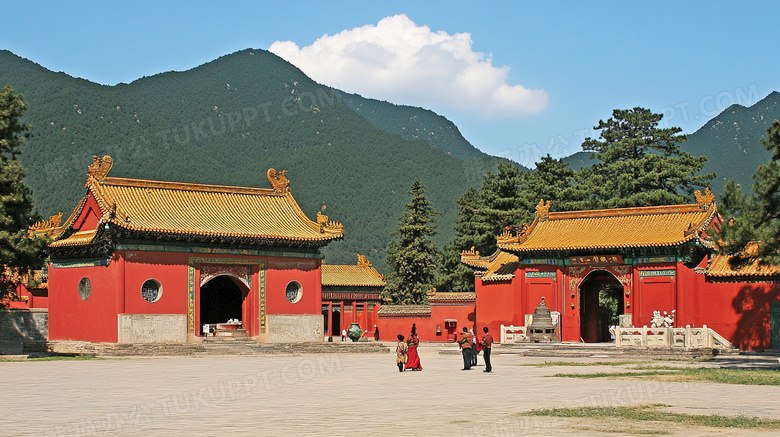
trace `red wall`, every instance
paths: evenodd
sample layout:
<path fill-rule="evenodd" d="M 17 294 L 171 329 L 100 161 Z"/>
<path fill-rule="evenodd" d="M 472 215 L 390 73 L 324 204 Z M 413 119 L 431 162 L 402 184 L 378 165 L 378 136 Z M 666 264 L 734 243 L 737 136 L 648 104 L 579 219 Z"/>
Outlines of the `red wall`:
<path fill-rule="evenodd" d="M 742 350 L 761 350 L 770 348 L 770 303 L 780 301 L 780 282 L 717 282 L 695 273 L 690 269 L 678 269 L 678 277 L 682 284 L 688 284 L 682 294 L 685 298 L 683 304 L 678 311 L 678 326 L 692 325 L 698 327 L 706 324 Z"/>
<path fill-rule="evenodd" d="M 321 314 L 322 291 L 321 286 L 320 260 L 311 259 L 281 258 L 268 258 L 266 274 L 266 314 Z M 302 299 L 294 304 L 287 300 L 285 292 L 288 283 L 294 280 L 301 284 L 303 291 Z"/>
<path fill-rule="evenodd" d="M 183 253 L 122 251 L 121 254 L 127 258 L 123 261 L 118 263 L 117 267 L 121 270 L 123 264 L 125 289 L 124 294 L 124 309 L 119 308 L 119 313 L 134 314 L 187 314 L 187 300 L 188 278 L 187 258 L 194 255 Z M 143 283 L 149 279 L 154 279 L 161 283 L 162 289 L 162 294 L 158 301 L 151 303 L 145 301 L 142 297 L 140 291 Z"/>
<path fill-rule="evenodd" d="M 520 301 L 521 295 L 513 281 L 488 282 L 484 283 L 480 278 L 476 278 L 476 319 L 481 333 L 482 326 L 487 326 L 497 341 L 500 337 L 500 324 L 520 326 L 525 323 Z"/>
<path fill-rule="evenodd" d="M 475 329 L 475 304 L 464 303 L 463 305 L 431 305 L 431 317 L 395 317 L 379 316 L 377 322 L 377 326 L 380 331 L 380 340 L 387 341 L 397 340 L 397 334 L 402 334 L 406 339 L 411 334 L 411 324 L 415 323 L 420 341 L 431 342 L 448 342 L 444 319 L 452 319 L 457 320 L 457 332 L 461 332 L 463 327 Z M 436 335 L 436 326 L 440 326 L 441 335 Z"/>
<path fill-rule="evenodd" d="M 116 286 L 117 282 L 116 268 L 118 255 L 114 254 L 108 266 L 63 268 L 49 267 L 49 340 L 76 340 L 102 342 L 117 342 Z M 90 279 L 91 291 L 89 298 L 85 301 L 80 298 L 78 291 L 79 283 L 84 276 Z"/>

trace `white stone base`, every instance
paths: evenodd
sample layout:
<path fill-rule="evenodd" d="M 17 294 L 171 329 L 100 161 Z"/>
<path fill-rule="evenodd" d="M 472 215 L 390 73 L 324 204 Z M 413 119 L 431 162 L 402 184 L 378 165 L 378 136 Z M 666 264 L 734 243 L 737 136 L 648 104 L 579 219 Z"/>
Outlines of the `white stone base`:
<path fill-rule="evenodd" d="M 315 315 L 267 315 L 267 336 L 266 341 L 270 343 L 303 342 L 321 342 L 323 334 L 323 318 L 321 314 Z"/>
<path fill-rule="evenodd" d="M 133 343 L 187 343 L 187 316 L 184 314 L 118 314 L 118 343 L 132 344 Z"/>

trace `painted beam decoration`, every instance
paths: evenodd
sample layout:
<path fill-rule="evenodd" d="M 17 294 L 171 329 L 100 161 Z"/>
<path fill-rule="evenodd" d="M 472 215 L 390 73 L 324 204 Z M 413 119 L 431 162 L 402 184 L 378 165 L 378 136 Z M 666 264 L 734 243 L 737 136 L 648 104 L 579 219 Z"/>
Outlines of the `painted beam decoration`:
<path fill-rule="evenodd" d="M 647 277 L 675 277 L 677 271 L 673 269 L 664 269 L 662 270 L 641 270 L 638 272 L 640 280 Z"/>
<path fill-rule="evenodd" d="M 623 257 L 620 255 L 592 255 L 590 256 L 573 256 L 569 258 L 571 265 L 600 265 L 619 264 L 623 264 Z"/>

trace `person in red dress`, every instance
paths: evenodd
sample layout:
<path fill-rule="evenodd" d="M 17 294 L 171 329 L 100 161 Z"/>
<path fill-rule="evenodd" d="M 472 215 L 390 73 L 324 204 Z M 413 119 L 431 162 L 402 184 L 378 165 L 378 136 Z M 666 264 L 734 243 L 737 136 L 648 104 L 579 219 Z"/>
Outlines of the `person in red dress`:
<path fill-rule="evenodd" d="M 411 333 L 407 341 L 408 346 L 406 368 L 408 370 L 415 370 L 419 371 L 423 369 L 422 368 L 417 350 L 419 344 L 419 340 L 416 331 L 416 324 L 413 323 Z"/>

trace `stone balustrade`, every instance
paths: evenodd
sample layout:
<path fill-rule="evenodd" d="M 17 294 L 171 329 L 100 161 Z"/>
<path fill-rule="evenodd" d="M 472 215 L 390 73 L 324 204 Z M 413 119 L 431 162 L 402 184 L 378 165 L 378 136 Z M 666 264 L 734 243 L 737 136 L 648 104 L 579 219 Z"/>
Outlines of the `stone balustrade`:
<path fill-rule="evenodd" d="M 503 344 L 518 343 L 524 341 L 527 337 L 527 326 L 519 326 L 509 325 L 507 326 L 502 324 L 500 327 L 500 343 Z"/>
<path fill-rule="evenodd" d="M 688 350 L 708 348 L 715 349 L 733 349 L 733 345 L 718 333 L 705 325 L 699 328 L 688 325 L 683 328 L 659 327 L 621 327 L 617 328 L 617 333 L 615 343 L 618 348 L 626 347 L 637 348 L 679 348 Z"/>

